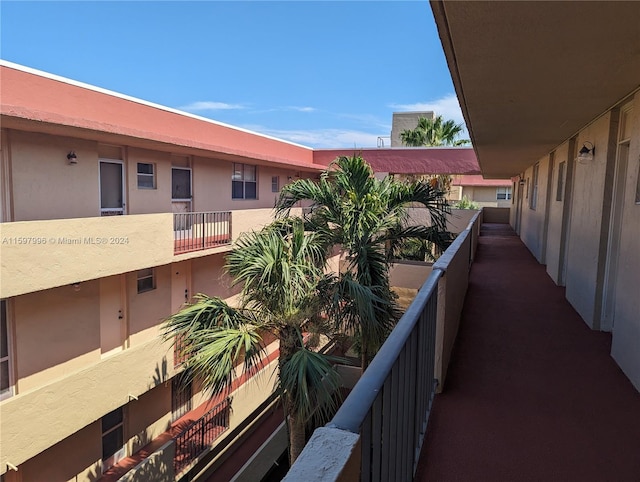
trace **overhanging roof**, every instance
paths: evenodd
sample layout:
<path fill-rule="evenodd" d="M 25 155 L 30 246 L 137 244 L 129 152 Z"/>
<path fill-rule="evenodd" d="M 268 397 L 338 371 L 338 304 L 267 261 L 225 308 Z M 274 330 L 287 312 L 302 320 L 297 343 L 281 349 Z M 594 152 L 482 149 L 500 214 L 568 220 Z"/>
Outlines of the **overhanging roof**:
<path fill-rule="evenodd" d="M 381 172 L 397 174 L 476 174 L 480 172 L 476 157 L 472 148 L 452 147 L 406 148 L 399 148 L 342 149 L 322 149 L 314 150 L 313 157 L 314 163 L 326 166 L 340 156 L 346 156 L 361 155 L 371 166 L 375 172 Z"/>
<path fill-rule="evenodd" d="M 0 60 L 0 111 L 3 127 L 27 130 L 56 135 L 64 135 L 110 143 L 118 140 L 132 146 L 155 149 L 162 145 L 174 153 L 191 154 L 238 162 L 246 162 L 283 167 L 304 171 L 320 171 L 322 166 L 313 165 L 313 150 L 307 147 L 231 126 L 148 102 Z"/>
<path fill-rule="evenodd" d="M 588 1 L 523 2 L 519 1 L 431 1 L 432 9 L 456 90 L 483 174 L 487 177 L 510 177 L 517 174 L 575 134 L 583 127 L 640 87 L 640 2 Z"/>

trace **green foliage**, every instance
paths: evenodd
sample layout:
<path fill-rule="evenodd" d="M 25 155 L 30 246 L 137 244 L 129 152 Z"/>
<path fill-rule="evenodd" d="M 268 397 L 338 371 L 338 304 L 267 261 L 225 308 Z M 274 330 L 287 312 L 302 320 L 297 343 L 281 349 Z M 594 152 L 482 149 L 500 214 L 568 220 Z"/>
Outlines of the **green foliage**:
<path fill-rule="evenodd" d="M 380 180 L 376 179 L 371 168 L 360 155 L 338 157 L 321 176 L 318 182 L 305 179 L 296 181 L 284 187 L 276 206 L 279 217 L 288 216 L 291 208 L 301 201 L 312 201 L 312 213 L 305 218 L 307 230 L 318 234 L 327 247 L 339 245 L 346 255 L 346 270 L 325 286 L 323 294 L 331 306 L 328 311 L 343 331 L 359 337 L 361 341 L 363 367 L 367 365 L 370 358 L 382 343 L 400 315 L 388 279 L 389 264 L 403 241 L 408 238 L 429 240 L 445 250 L 451 240 L 446 231 L 446 215 L 449 209 L 442 190 L 437 186 L 418 180 L 400 182 L 390 177 Z M 430 216 L 431 226 L 407 226 L 408 216 L 407 207 L 413 204 L 428 208 Z"/>
<path fill-rule="evenodd" d="M 402 143 L 407 146 L 417 147 L 428 146 L 460 146 L 470 144 L 470 140 L 464 139 L 458 139 L 464 128 L 462 124 L 457 124 L 452 120 L 444 120 L 442 116 L 437 116 L 431 120 L 424 117 L 419 118 L 416 128 L 402 131 L 400 135 Z"/>
<path fill-rule="evenodd" d="M 475 210 L 479 209 L 479 204 L 469 199 L 468 198 L 467 196 L 463 196 L 463 198 L 457 203 L 453 206 L 456 209 L 466 209 Z"/>
<path fill-rule="evenodd" d="M 173 343 L 180 356 L 184 357 L 188 378 L 201 380 L 203 388 L 214 394 L 229 392 L 236 375 L 236 367 L 242 366 L 245 374 L 254 375 L 261 369 L 265 353 L 262 336 L 266 331 L 275 334 L 280 340 L 277 387 L 286 410 L 297 418 L 303 420 L 323 415 L 335 409 L 335 394 L 339 388 L 338 379 L 331 363 L 334 359 L 310 350 L 303 341 L 303 332 L 328 326 L 321 319 L 323 298 L 318 289 L 327 283 L 324 271 L 326 260 L 326 246 L 321 233 L 306 233 L 301 219 L 285 219 L 272 224 L 257 232 L 247 233 L 240 238 L 227 258 L 226 269 L 242 287 L 240 307 L 232 307 L 220 298 L 197 294 L 192 303 L 167 319 L 163 327 L 164 339 Z M 291 449 L 293 459 L 301 451 L 302 447 L 296 446 Z M 296 440 L 305 440 L 298 432 Z M 289 431 L 293 436 L 297 426 Z"/>

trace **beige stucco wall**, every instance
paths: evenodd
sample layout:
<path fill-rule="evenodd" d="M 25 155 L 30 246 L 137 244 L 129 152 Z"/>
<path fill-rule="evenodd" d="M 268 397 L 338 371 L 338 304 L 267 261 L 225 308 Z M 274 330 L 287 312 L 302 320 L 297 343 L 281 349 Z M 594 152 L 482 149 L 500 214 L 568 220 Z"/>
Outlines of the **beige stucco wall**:
<path fill-rule="evenodd" d="M 91 141 L 10 130 L 8 135 L 13 193 L 14 221 L 22 221 L 100 216 L 98 160 L 97 143 Z M 72 150 L 76 151 L 78 162 L 74 165 L 69 165 L 66 155 Z"/>
<path fill-rule="evenodd" d="M 443 254 L 433 266 L 432 269 L 442 269 L 444 273 L 438 283 L 437 294 L 438 298 L 436 334 L 436 346 L 434 375 L 438 382 L 438 391 L 442 391 L 445 383 L 448 367 L 459 326 L 464 300 L 468 286 L 469 272 L 469 266 L 474 230 L 466 230 L 459 235 L 454 242 Z"/>
<path fill-rule="evenodd" d="M 153 388 L 139 397 L 138 400 L 131 400 L 127 406 L 126 414 L 127 416 L 127 430 L 125 436 L 128 435 L 132 438 L 129 441 L 128 453 L 132 454 L 139 450 L 168 429 L 171 424 L 171 383 L 163 383 Z"/>
<path fill-rule="evenodd" d="M 529 185 L 527 198 L 523 200 L 522 209 L 522 222 L 520 236 L 537 260 L 542 262 L 544 238 L 543 240 L 545 217 L 549 158 L 546 156 L 538 160 L 538 182 L 537 203 L 535 209 L 531 208 L 530 205 L 533 195 L 533 165 L 525 171 L 525 177 Z M 525 196 L 527 191 L 525 185 Z"/>
<path fill-rule="evenodd" d="M 128 403 L 131 395 L 139 397 L 150 389 L 167 381 L 174 373 L 171 348 L 157 339 L 101 360 L 85 368 L 68 373 L 38 388 L 19 394 L 0 403 L 0 415 L 2 419 L 0 465 L 0 470 L 5 471 L 7 462 L 19 465 L 99 419 L 105 414 Z"/>
<path fill-rule="evenodd" d="M 172 211 L 171 202 L 171 178 L 172 174 L 171 167 L 171 157 L 169 153 L 165 152 L 146 150 L 128 147 L 127 152 L 126 178 L 127 182 L 127 214 L 166 213 Z M 137 183 L 137 163 L 149 163 L 154 165 L 156 185 L 156 189 L 139 189 Z"/>
<path fill-rule="evenodd" d="M 20 465 L 18 473 L 21 477 L 21 482 L 57 481 L 82 482 L 93 482 L 99 479 L 101 475 L 101 460 L 102 454 L 101 443 L 101 425 L 99 421 L 89 425 L 41 453 L 36 457 Z"/>
<path fill-rule="evenodd" d="M 231 278 L 223 273 L 223 267 L 225 262 L 225 258 L 223 254 L 219 254 L 195 259 L 192 262 L 192 280 L 193 294 L 202 293 L 212 296 L 216 296 L 225 299 L 230 297 L 237 293 L 241 287 L 231 288 Z"/>
<path fill-rule="evenodd" d="M 276 168 L 268 166 L 257 166 L 258 180 L 258 200 L 232 199 L 232 177 L 233 163 L 221 160 L 195 157 L 193 167 L 194 211 L 221 211 L 272 208 L 280 192 L 272 193 L 272 176 L 278 176 L 281 189 L 288 181 L 288 177 L 294 178 L 298 171 Z"/>
<path fill-rule="evenodd" d="M 451 213 L 447 217 L 447 229 L 453 233 L 459 233 L 465 229 L 474 215 L 479 211 L 475 210 L 451 209 Z M 431 225 L 429 209 L 418 207 L 408 209 L 409 220 L 409 224 L 414 225 Z"/>
<path fill-rule="evenodd" d="M 66 375 L 100 360 L 100 331 L 99 284 L 96 280 L 81 284 L 81 289 L 76 292 L 69 286 L 16 297 L 13 302 L 15 325 L 15 343 L 14 350 L 17 381 L 16 388 L 19 393 L 28 391 L 49 381 Z"/>
<path fill-rule="evenodd" d="M 431 272 L 432 267 L 432 263 L 425 263 L 409 261 L 401 261 L 393 264 L 390 269 L 389 276 L 390 286 L 395 287 L 408 288 L 417 290 L 421 288 Z"/>
<path fill-rule="evenodd" d="M 75 219 L 4 223 L 0 224 L 0 238 L 16 241 L 0 245 L 1 265 L 0 277 L 3 281 L 0 286 L 0 296 L 5 298 L 22 294 L 168 263 L 173 260 L 173 219 L 171 214 L 150 214 L 144 215 L 99 217 Z"/>
<path fill-rule="evenodd" d="M 173 287 L 171 281 L 171 265 L 155 267 L 156 289 L 140 293 L 137 292 L 137 271 L 127 274 L 127 288 L 129 304 L 129 311 L 128 315 L 129 323 L 129 340 L 130 346 L 136 346 L 156 338 L 160 335 L 159 328 L 161 323 L 171 312 L 171 302 L 172 290 L 180 290 L 180 287 Z"/>
<path fill-rule="evenodd" d="M 142 481 L 165 482 L 173 482 L 175 478 L 173 463 L 175 455 L 175 445 L 172 440 L 161 447 L 137 466 L 122 477 L 118 482 L 135 482 Z"/>

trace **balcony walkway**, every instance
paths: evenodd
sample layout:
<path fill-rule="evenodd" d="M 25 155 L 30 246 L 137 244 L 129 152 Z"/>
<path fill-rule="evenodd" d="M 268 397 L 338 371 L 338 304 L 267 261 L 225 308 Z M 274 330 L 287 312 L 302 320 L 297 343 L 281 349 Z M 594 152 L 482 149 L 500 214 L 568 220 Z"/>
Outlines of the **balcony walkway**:
<path fill-rule="evenodd" d="M 640 481 L 640 396 L 609 355 L 611 335 L 590 330 L 564 297 L 564 289 L 555 285 L 509 226 L 485 224 L 482 228 L 476 260 L 473 265 L 459 333 L 443 393 L 436 397 L 415 481 Z"/>

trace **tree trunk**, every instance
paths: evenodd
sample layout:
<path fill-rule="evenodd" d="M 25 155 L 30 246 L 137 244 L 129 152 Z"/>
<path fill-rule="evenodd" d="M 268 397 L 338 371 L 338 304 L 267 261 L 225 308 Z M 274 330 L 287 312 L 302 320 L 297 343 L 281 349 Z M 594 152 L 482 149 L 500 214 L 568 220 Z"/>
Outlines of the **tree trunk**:
<path fill-rule="evenodd" d="M 305 421 L 293 413 L 289 413 L 288 421 L 289 431 L 290 459 L 290 467 L 294 463 L 304 448 L 306 442 L 305 425 Z"/>
<path fill-rule="evenodd" d="M 294 412 L 291 401 L 288 394 L 283 394 L 282 402 L 285 408 L 285 415 L 288 424 L 289 438 L 289 451 L 290 455 L 289 460 L 291 465 L 293 464 L 302 451 L 305 445 L 305 421 Z M 299 332 L 295 327 L 284 325 L 279 329 L 279 365 L 281 368 L 285 361 L 301 348 L 301 341 Z"/>

